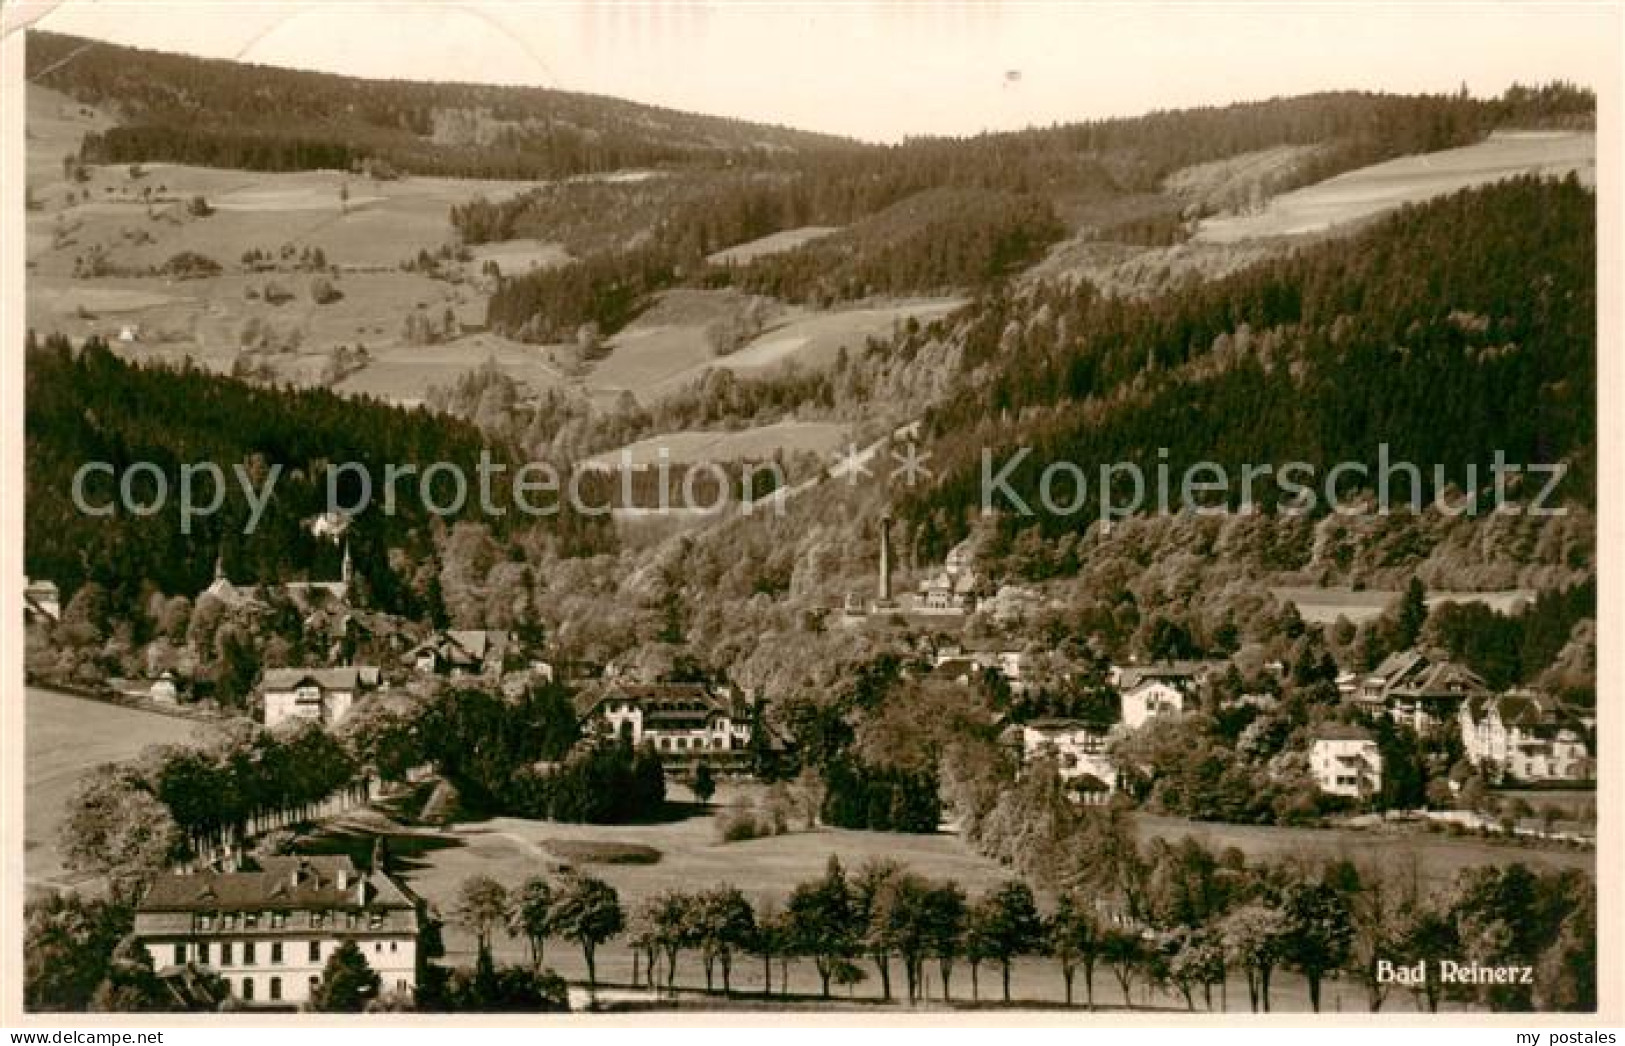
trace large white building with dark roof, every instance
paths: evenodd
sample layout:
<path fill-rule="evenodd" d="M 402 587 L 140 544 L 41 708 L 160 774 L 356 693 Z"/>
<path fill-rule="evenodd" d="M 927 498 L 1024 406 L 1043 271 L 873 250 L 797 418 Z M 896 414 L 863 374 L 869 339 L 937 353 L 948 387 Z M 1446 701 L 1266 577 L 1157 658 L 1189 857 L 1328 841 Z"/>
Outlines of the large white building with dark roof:
<path fill-rule="evenodd" d="M 262 858 L 258 870 L 172 874 L 155 879 L 137 905 L 133 935 L 146 948 L 160 974 L 196 965 L 222 975 L 235 998 L 248 1006 L 292 1008 L 308 999 L 332 954 L 346 941 L 353 941 L 379 977 L 383 993 L 412 993 L 417 989 L 422 916 L 418 902 L 386 874 L 359 872 L 349 858 L 342 856 Z"/>
<path fill-rule="evenodd" d="M 578 696 L 578 714 L 588 728 L 628 739 L 635 746 L 648 741 L 663 758 L 696 758 L 711 761 L 727 761 L 727 753 L 743 753 L 748 749 L 751 737 L 750 713 L 744 702 L 730 695 L 717 694 L 701 683 L 631 684 L 617 681 Z"/>
<path fill-rule="evenodd" d="M 374 666 L 345 666 L 330 668 L 278 668 L 265 670 L 260 683 L 264 725 L 273 728 L 291 721 L 301 720 L 318 722 L 325 726 L 332 726 L 345 718 L 357 700 L 380 684 L 380 671 Z"/>

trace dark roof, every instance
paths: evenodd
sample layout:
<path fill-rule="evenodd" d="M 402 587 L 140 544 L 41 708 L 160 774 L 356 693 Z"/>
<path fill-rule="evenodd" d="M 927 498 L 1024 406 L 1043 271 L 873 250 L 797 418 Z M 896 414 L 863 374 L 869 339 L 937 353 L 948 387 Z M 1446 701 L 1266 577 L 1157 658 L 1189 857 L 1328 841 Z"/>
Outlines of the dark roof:
<path fill-rule="evenodd" d="M 256 871 L 182 873 L 161 876 L 154 880 L 138 906 L 138 911 L 244 911 L 322 908 L 415 908 L 412 900 L 386 875 L 361 875 L 347 856 L 265 857 Z"/>
<path fill-rule="evenodd" d="M 627 701 L 640 705 L 646 718 L 652 720 L 670 720 L 730 712 L 728 704 L 712 694 L 705 685 L 696 683 L 663 683 L 649 684 L 612 682 L 601 686 L 579 691 L 576 696 L 576 707 L 579 717 L 586 718 L 606 701 Z"/>
<path fill-rule="evenodd" d="M 374 666 L 343 666 L 332 668 L 274 668 L 265 670 L 260 689 L 281 691 L 294 689 L 308 682 L 325 689 L 342 689 L 351 690 L 366 686 L 376 685 L 380 671 Z"/>
<path fill-rule="evenodd" d="M 1190 683 L 1222 670 L 1227 663 L 1221 660 L 1170 660 L 1121 667 L 1119 674 L 1120 689 L 1127 690 L 1147 681 L 1164 681 L 1172 683 Z"/>
<path fill-rule="evenodd" d="M 1371 732 L 1362 727 L 1353 724 L 1329 723 L 1316 728 L 1312 733 L 1312 739 L 1316 741 L 1325 740 L 1329 741 L 1344 740 L 1371 741 L 1375 739 Z"/>
<path fill-rule="evenodd" d="M 1392 688 L 1394 693 L 1411 697 L 1452 697 L 1481 694 L 1488 690 L 1482 678 L 1464 666 L 1447 661 L 1431 663 L 1412 673 L 1398 685 Z"/>
<path fill-rule="evenodd" d="M 1100 732 L 1081 720 L 1065 718 L 1040 718 L 1028 722 L 1024 726 L 1041 732 L 1050 733 L 1084 731 L 1092 733 Z"/>
<path fill-rule="evenodd" d="M 455 629 L 434 633 L 409 652 L 409 656 L 416 656 L 425 651 L 432 651 L 441 659 L 453 664 L 468 665 L 480 665 L 493 658 L 504 655 L 509 635 L 503 630 Z"/>
<path fill-rule="evenodd" d="M 1370 677 L 1379 677 L 1387 684 L 1391 684 L 1410 670 L 1423 660 L 1422 655 L 1413 649 L 1391 653 L 1370 673 Z"/>

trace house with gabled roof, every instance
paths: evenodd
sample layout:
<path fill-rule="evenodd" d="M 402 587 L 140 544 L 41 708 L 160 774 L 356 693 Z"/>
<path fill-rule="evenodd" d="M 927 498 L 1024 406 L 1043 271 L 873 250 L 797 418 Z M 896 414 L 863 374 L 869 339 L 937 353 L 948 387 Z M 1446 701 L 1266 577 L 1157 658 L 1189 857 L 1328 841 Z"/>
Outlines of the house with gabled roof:
<path fill-rule="evenodd" d="M 1122 722 L 1130 729 L 1137 729 L 1155 717 L 1180 714 L 1195 707 L 1202 687 L 1208 679 L 1222 671 L 1228 663 L 1221 660 L 1170 660 L 1112 667 L 1108 674 L 1108 682 L 1119 689 L 1121 696 Z"/>
<path fill-rule="evenodd" d="M 259 689 L 263 705 L 263 722 L 268 728 L 300 720 L 318 722 L 325 726 L 337 724 L 345 718 L 357 700 L 380 685 L 381 673 L 375 666 L 344 666 L 332 668 L 271 668 L 263 673 Z"/>
<path fill-rule="evenodd" d="M 1373 714 L 1386 713 L 1396 722 L 1408 725 L 1420 733 L 1427 733 L 1453 722 L 1464 699 L 1488 695 L 1489 691 L 1482 678 L 1465 666 L 1445 658 L 1434 658 L 1414 650 L 1393 653 L 1359 683 L 1357 702 Z"/>
<path fill-rule="evenodd" d="M 1057 776 L 1074 786 L 1073 793 L 1086 802 L 1104 802 L 1117 788 L 1117 767 L 1107 754 L 1107 735 L 1096 727 L 1077 719 L 1057 718 L 1040 718 L 1021 724 L 1018 729 L 1023 765 L 1045 758 L 1053 759 Z"/>
<path fill-rule="evenodd" d="M 1476 696 L 1462 702 L 1457 719 L 1466 756 L 1475 766 L 1492 770 L 1495 776 L 1508 775 L 1521 782 L 1584 781 L 1595 779 L 1595 761 L 1578 726 L 1551 697 L 1532 690 L 1516 690 L 1497 696 Z"/>
<path fill-rule="evenodd" d="M 615 680 L 577 693 L 577 713 L 588 732 L 624 738 L 636 746 L 648 741 L 663 758 L 729 762 L 728 753 L 744 754 L 750 747 L 752 732 L 749 704 L 729 691 L 716 691 L 702 683 L 634 683 Z"/>
<path fill-rule="evenodd" d="M 38 623 L 53 624 L 61 619 L 61 599 L 60 590 L 56 583 L 48 580 L 36 580 L 25 578 L 23 591 L 25 622 L 31 624 Z"/>
<path fill-rule="evenodd" d="M 505 630 L 469 629 L 450 629 L 435 632 L 405 653 L 405 659 L 421 673 L 456 677 L 471 675 L 500 676 L 507 659 L 516 646 L 513 635 Z"/>

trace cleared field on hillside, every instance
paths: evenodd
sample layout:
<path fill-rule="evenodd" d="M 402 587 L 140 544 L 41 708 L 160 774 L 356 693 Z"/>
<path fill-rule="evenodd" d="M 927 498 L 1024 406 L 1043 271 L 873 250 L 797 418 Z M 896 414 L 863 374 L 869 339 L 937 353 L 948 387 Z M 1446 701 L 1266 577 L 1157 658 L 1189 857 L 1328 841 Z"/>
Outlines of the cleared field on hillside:
<path fill-rule="evenodd" d="M 760 336 L 748 345 L 718 362 L 736 372 L 761 370 L 792 360 L 803 366 L 815 368 L 833 365 L 843 345 L 851 354 L 861 351 L 867 339 L 889 337 L 895 327 L 911 318 L 923 324 L 939 319 L 965 304 L 964 299 L 920 299 L 876 306 L 845 309 L 824 313 L 810 312 Z"/>
<path fill-rule="evenodd" d="M 1314 624 L 1330 624 L 1342 615 L 1355 625 L 1374 618 L 1401 596 L 1398 590 L 1356 590 L 1345 588 L 1277 587 L 1270 590 L 1277 599 L 1294 603 L 1305 621 Z M 1430 607 L 1448 603 L 1482 603 L 1501 613 L 1511 613 L 1521 605 L 1533 600 L 1535 593 L 1527 588 L 1487 592 L 1429 592 L 1425 600 Z"/>
<path fill-rule="evenodd" d="M 645 403 L 681 390 L 709 369 L 725 368 L 744 375 L 788 362 L 811 368 L 832 365 L 843 346 L 855 354 L 869 337 L 889 337 L 894 327 L 912 317 L 925 324 L 963 306 L 964 299 L 917 299 L 821 312 L 787 305 L 773 326 L 745 347 L 724 357 L 715 356 L 705 332 L 708 324 L 725 313 L 740 296 L 731 291 L 678 290 L 665 293 L 657 305 L 611 340 L 612 355 L 596 365 L 584 382 L 594 390 L 630 390 Z"/>
<path fill-rule="evenodd" d="M 788 454 L 807 451 L 825 457 L 844 447 L 849 437 L 849 427 L 839 423 L 786 421 L 737 431 L 699 431 L 668 433 L 636 442 L 619 450 L 597 455 L 583 463 L 588 466 L 613 467 L 623 464 L 623 453 L 627 462 L 635 466 L 659 464 L 661 449 L 666 450 L 666 460 L 673 463 L 718 462 L 768 459 L 778 450 Z"/>
<path fill-rule="evenodd" d="M 30 84 L 26 89 L 25 110 L 25 163 L 27 182 L 42 203 L 55 198 L 58 203 L 65 188 L 62 163 L 64 156 L 78 153 L 85 133 L 104 131 L 116 121 L 94 107 L 81 104 L 60 92 Z M 53 193 L 44 192 L 48 186 L 55 186 Z"/>
<path fill-rule="evenodd" d="M 25 694 L 24 868 L 27 884 L 32 888 L 84 881 L 63 868 L 56 840 L 64 808 L 82 773 L 99 764 L 130 759 L 152 744 L 183 743 L 212 727 L 189 720 L 85 699 L 53 691 L 27 688 Z"/>
<path fill-rule="evenodd" d="M 533 393 L 559 386 L 567 380 L 564 374 L 548 360 L 544 347 L 520 344 L 489 333 L 479 333 L 434 346 L 393 345 L 373 352 L 371 364 L 334 386 L 339 392 L 370 395 L 407 406 L 419 404 L 432 387 L 451 387 L 461 376 L 491 363 Z"/>
<path fill-rule="evenodd" d="M 1586 184 L 1595 184 L 1596 141 L 1594 132 L 1548 132 L 1497 132 L 1482 143 L 1446 151 L 1409 156 L 1352 171 L 1313 185 L 1274 197 L 1262 210 L 1251 214 L 1217 216 L 1204 220 L 1194 239 L 1208 243 L 1227 243 L 1256 238 L 1301 235 L 1364 219 L 1398 207 L 1530 172 L 1560 177 L 1576 171 Z"/>
<path fill-rule="evenodd" d="M 1238 190 L 1246 190 L 1256 183 L 1266 188 L 1273 179 L 1288 176 L 1322 148 L 1315 145 L 1279 145 L 1242 153 L 1180 169 L 1164 179 L 1163 187 L 1166 191 L 1206 199 L 1219 199 Z"/>
<path fill-rule="evenodd" d="M 545 269 L 568 263 L 573 259 L 565 248 L 558 244 L 532 239 L 519 239 L 474 246 L 469 249 L 473 255 L 473 264 L 477 270 L 489 262 L 495 262 L 504 275 L 510 276 L 536 269 Z"/>
<path fill-rule="evenodd" d="M 778 232 L 716 252 L 708 257 L 708 261 L 715 264 L 744 264 L 758 258 L 788 251 L 833 233 L 840 231 L 840 227 L 820 226 L 807 226 Z"/>

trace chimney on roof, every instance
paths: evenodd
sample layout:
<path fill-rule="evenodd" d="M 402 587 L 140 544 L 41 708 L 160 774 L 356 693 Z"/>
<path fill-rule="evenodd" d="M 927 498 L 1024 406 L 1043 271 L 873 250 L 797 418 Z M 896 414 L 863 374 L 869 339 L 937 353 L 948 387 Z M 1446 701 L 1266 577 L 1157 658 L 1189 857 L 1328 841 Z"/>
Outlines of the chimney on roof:
<path fill-rule="evenodd" d="M 889 604 L 892 598 L 891 579 L 891 566 L 890 531 L 892 520 L 889 512 L 882 515 L 880 522 L 880 549 L 878 601 L 882 604 Z"/>

